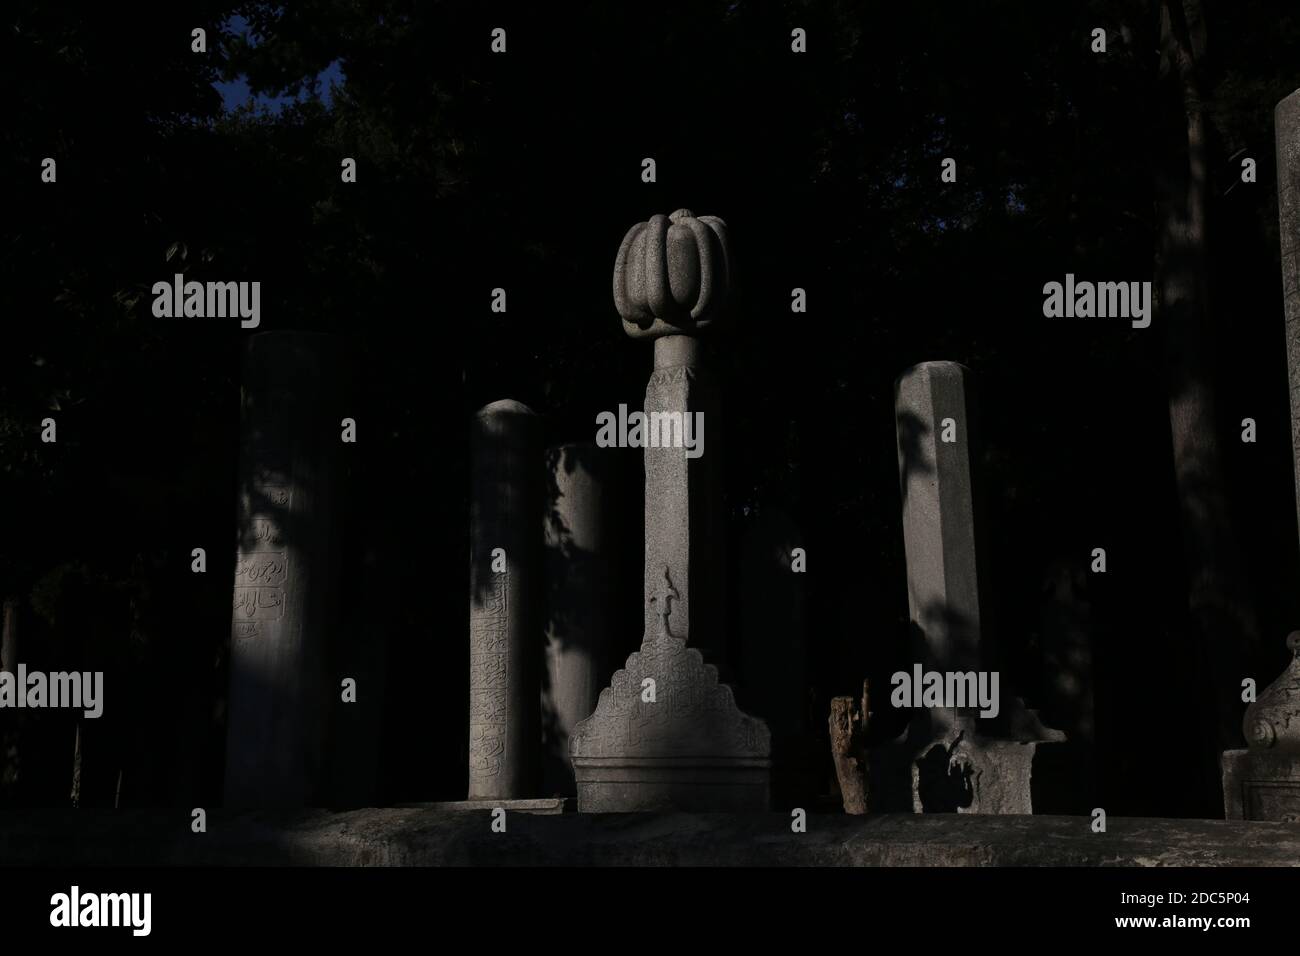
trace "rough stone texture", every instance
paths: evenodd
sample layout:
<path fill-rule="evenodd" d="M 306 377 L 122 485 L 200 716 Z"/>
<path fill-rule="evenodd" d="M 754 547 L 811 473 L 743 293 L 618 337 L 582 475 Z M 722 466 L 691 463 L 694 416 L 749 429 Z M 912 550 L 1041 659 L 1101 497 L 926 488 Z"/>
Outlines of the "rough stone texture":
<path fill-rule="evenodd" d="M 1280 676 L 1260 693 L 1255 702 L 1248 706 L 1243 717 L 1243 729 L 1251 749 L 1300 754 L 1300 632 L 1294 632 L 1287 638 L 1287 646 L 1292 655 L 1292 660 Z"/>
<path fill-rule="evenodd" d="M 1300 632 L 1293 632 L 1286 641 L 1293 658 L 1287 668 L 1246 710 L 1242 725 L 1250 749 L 1225 752 L 1222 759 L 1225 815 L 1228 819 L 1300 821 Z"/>
<path fill-rule="evenodd" d="M 512 812 L 551 815 L 557 815 L 565 812 L 572 799 L 563 797 L 513 800 L 474 800 L 439 802 L 427 802 L 399 804 L 398 807 L 421 809 L 437 812 L 490 812 L 496 809 L 504 809 L 508 814 Z"/>
<path fill-rule="evenodd" d="M 1286 321 L 1286 334 L 1291 406 L 1292 446 L 1296 464 L 1296 475 L 1300 480 L 1300 90 L 1278 102 L 1275 111 L 1275 124 L 1281 263 Z M 1297 513 L 1300 517 L 1300 484 L 1296 495 Z"/>
<path fill-rule="evenodd" d="M 471 515 L 470 680 L 469 800 L 536 797 L 540 764 L 539 698 L 543 626 L 541 539 L 544 477 L 540 421 L 529 408 L 515 401 L 497 401 L 481 409 L 474 417 L 472 443 L 473 466 Z M 505 571 L 494 573 L 492 552 L 499 547 L 506 551 Z"/>
<path fill-rule="evenodd" d="M 275 331 L 251 336 L 247 347 L 244 384 L 244 418 L 240 459 L 238 533 L 234 589 L 225 799 L 228 806 L 273 807 L 318 805 L 327 801 L 325 745 L 336 684 L 327 672 L 341 592 L 338 520 L 343 512 L 343 452 L 340 423 L 345 414 L 340 342 L 326 335 Z"/>
<path fill-rule="evenodd" d="M 743 812 L 767 809 L 769 798 L 770 736 L 765 724 L 738 711 L 730 688 L 718 682 L 716 667 L 704 663 L 701 653 L 663 632 L 645 640 L 601 694 L 595 714 L 578 725 L 570 742 L 578 790 L 578 808 L 583 812 L 620 812 L 690 808 L 694 810 Z M 653 680 L 654 701 L 647 701 L 647 680 Z"/>
<path fill-rule="evenodd" d="M 909 600 L 914 652 L 927 672 L 997 671 L 996 656 L 981 628 L 981 565 L 971 464 L 976 432 L 967 370 L 952 362 L 927 362 L 906 371 L 896 383 L 896 422 Z M 870 771 L 873 805 L 880 809 L 979 814 L 1008 814 L 1077 809 L 1069 772 L 1071 751 L 1062 733 L 1045 728 L 1035 714 L 1000 687 L 999 716 L 981 720 L 977 708 L 929 708 L 915 712 L 904 735 L 872 755 Z M 953 442 L 944 441 L 945 419 L 951 419 Z"/>
<path fill-rule="evenodd" d="M 1300 824 L 1109 817 L 1106 833 L 1092 833 L 1088 816 L 811 815 L 807 833 L 792 834 L 787 813 L 737 814 L 672 813 L 640 816 L 575 814 L 510 816 L 507 833 L 491 833 L 491 813 L 409 809 L 371 809 L 334 813 L 319 810 L 248 813 L 209 811 L 208 833 L 198 839 L 188 828 L 188 811 L 164 810 L 88 810 L 10 811 L 0 817 L 0 857 L 9 866 L 260 865 L 385 866 L 531 865 L 708 866 L 1288 866 L 1300 866 Z"/>
<path fill-rule="evenodd" d="M 910 369 L 895 383 L 896 425 L 910 613 L 917 651 L 927 670 L 952 671 L 983 670 L 992 656 L 981 641 L 979 576 L 971 468 L 972 437 L 967 369 L 953 362 L 927 362 Z M 955 422 L 955 443 L 940 441 L 945 418 Z M 933 714 L 936 725 L 949 725 L 956 715 L 943 711 Z"/>
<path fill-rule="evenodd" d="M 580 812 L 673 810 L 766 810 L 770 797 L 770 735 L 765 723 L 741 713 L 713 663 L 706 665 L 702 651 L 718 647 L 722 636 L 721 517 L 724 511 L 718 488 L 717 395 L 699 371 L 699 344 L 692 338 L 654 324 L 664 320 L 678 324 L 691 301 L 690 320 L 698 325 L 718 308 L 727 289 L 718 284 L 717 260 L 705 256 L 708 225 L 690 224 L 687 210 L 672 215 L 676 234 L 656 218 L 639 246 L 636 226 L 621 247 L 615 267 L 615 300 L 630 335 L 654 338 L 654 369 L 647 387 L 645 412 L 705 413 L 704 454 L 689 460 L 683 447 L 646 447 L 644 624 L 642 644 L 602 692 L 595 713 L 577 726 L 570 740 Z"/>
<path fill-rule="evenodd" d="M 600 692 L 610 678 L 614 661 L 609 646 L 614 617 L 609 603 L 615 598 L 616 520 L 612 487 L 614 451 L 597 448 L 592 442 L 551 447 L 546 454 L 548 482 L 544 526 L 547 614 L 545 664 L 542 690 L 543 792 L 575 795 L 576 789 L 569 753 L 569 738 L 577 724 L 594 712 Z"/>
<path fill-rule="evenodd" d="M 1300 754 L 1249 750 L 1232 750 L 1224 753 L 1222 759 L 1225 817 L 1230 820 L 1300 822 Z"/>
<path fill-rule="evenodd" d="M 722 598 L 725 591 L 721 487 L 722 430 L 720 397 L 710 375 L 700 363 L 697 342 L 681 335 L 657 339 L 654 344 L 655 366 L 647 384 L 644 411 L 704 415 L 704 455 L 689 459 L 682 447 L 645 447 L 645 548 L 644 581 L 645 594 L 661 602 L 660 591 L 674 592 L 669 633 L 700 649 L 711 662 L 721 666 L 725 656 Z M 647 601 L 645 613 L 645 633 L 657 633 L 658 604 Z"/>
<path fill-rule="evenodd" d="M 679 209 L 668 216 L 657 215 L 632 227 L 626 235 L 616 256 L 612 291 L 627 334 L 634 338 L 652 338 L 664 335 L 701 332 L 715 324 L 724 311 L 732 284 L 732 270 L 725 223 L 715 216 L 695 217 L 688 209 Z"/>

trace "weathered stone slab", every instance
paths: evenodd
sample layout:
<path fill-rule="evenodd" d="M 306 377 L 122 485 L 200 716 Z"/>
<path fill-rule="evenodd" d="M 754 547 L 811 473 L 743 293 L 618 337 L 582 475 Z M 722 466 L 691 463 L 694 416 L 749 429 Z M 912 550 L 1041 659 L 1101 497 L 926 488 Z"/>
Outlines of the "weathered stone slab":
<path fill-rule="evenodd" d="M 954 362 L 927 362 L 910 369 L 895 383 L 896 427 L 910 614 L 917 651 L 927 670 L 950 671 L 979 671 L 993 657 L 982 638 L 979 555 L 977 548 L 971 463 L 973 403 L 968 401 L 969 372 Z M 936 723 L 950 723 L 955 715 L 944 712 L 931 714 Z"/>
<path fill-rule="evenodd" d="M 910 369 L 895 383 L 897 439 L 913 652 L 928 673 L 977 675 L 998 670 L 996 653 L 981 623 L 982 589 L 987 574 L 977 531 L 972 462 L 976 431 L 968 370 L 953 362 L 927 362 Z M 929 706 L 915 711 L 905 735 L 873 752 L 870 763 L 871 805 L 880 810 L 982 814 L 1010 814 L 1077 809 L 1070 778 L 1070 748 L 1061 732 L 1050 730 L 1017 698 L 999 693 L 997 713 L 982 717 L 976 705 Z"/>
<path fill-rule="evenodd" d="M 226 805 L 260 807 L 307 806 L 328 802 L 325 746 L 335 685 L 325 669 L 333 645 L 341 593 L 339 516 L 343 514 L 344 478 L 341 420 L 345 416 L 341 344 L 328 335 L 274 331 L 251 336 L 246 352 L 237 545 L 234 586 L 225 793 Z"/>
<path fill-rule="evenodd" d="M 1300 91 L 1296 91 L 1279 102 L 1275 109 L 1275 134 L 1278 181 L 1279 232 L 1286 327 L 1287 356 L 1289 377 L 1293 457 L 1296 465 L 1296 475 L 1300 478 Z M 1300 516 L 1300 483 L 1296 492 L 1297 515 Z"/>
<path fill-rule="evenodd" d="M 473 423 L 472 450 L 473 464 L 471 522 L 469 799 L 508 799 L 536 797 L 540 767 L 539 698 L 543 627 L 541 540 L 543 464 L 540 422 L 530 409 L 515 401 L 497 401 L 478 411 Z"/>

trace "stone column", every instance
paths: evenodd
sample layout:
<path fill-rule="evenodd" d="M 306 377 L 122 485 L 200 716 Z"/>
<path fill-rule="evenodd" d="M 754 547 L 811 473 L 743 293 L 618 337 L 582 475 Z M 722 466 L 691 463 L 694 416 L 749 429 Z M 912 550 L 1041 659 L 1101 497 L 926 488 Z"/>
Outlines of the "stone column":
<path fill-rule="evenodd" d="M 645 446 L 645 543 L 644 586 L 650 595 L 664 584 L 664 568 L 679 594 L 672 613 L 671 633 L 699 649 L 712 662 L 723 667 L 725 654 L 722 600 L 725 592 L 723 543 L 725 511 L 721 499 L 720 467 L 722 451 L 721 409 L 717 385 L 702 359 L 700 341 L 688 335 L 668 335 L 654 340 L 654 366 L 645 391 L 646 437 L 660 440 L 675 431 L 678 414 L 693 441 L 703 442 L 704 454 L 691 458 L 682 447 L 651 445 Z M 645 610 L 645 628 L 656 628 L 657 610 L 649 603 Z"/>
<path fill-rule="evenodd" d="M 479 410 L 473 421 L 470 583 L 469 799 L 521 799 L 536 796 L 540 758 L 539 698 L 543 629 L 541 538 L 543 464 L 540 421 L 528 407 L 514 401 L 497 401 Z"/>
<path fill-rule="evenodd" d="M 614 298 L 628 335 L 655 340 L 655 368 L 647 388 L 646 433 L 655 432 L 656 441 L 645 448 L 646 480 L 645 618 L 642 643 L 601 693 L 595 713 L 577 726 L 570 741 L 580 812 L 621 812 L 647 810 L 757 811 L 769 806 L 771 738 L 766 724 L 738 710 L 730 687 L 719 682 L 717 666 L 706 664 L 700 647 L 720 644 L 719 558 L 710 566 L 709 520 L 718 520 L 723 504 L 699 463 L 717 452 L 708 437 L 714 430 L 694 336 L 716 322 L 732 281 L 724 223 L 715 217 L 695 217 L 685 209 L 635 225 L 624 238 L 614 268 Z M 673 415 L 678 422 L 677 442 L 672 442 Z M 694 415 L 704 412 L 703 430 Z M 668 441 L 661 429 L 668 420 Z"/>
<path fill-rule="evenodd" d="M 1293 658 L 1285 671 L 1246 709 L 1243 724 L 1248 749 L 1226 751 L 1222 756 L 1225 815 L 1229 819 L 1300 821 L 1300 698 L 1300 632 L 1293 632 L 1286 641 Z M 1300 90 L 1278 102 L 1275 112 L 1279 223 L 1290 393 L 1293 454 L 1296 468 L 1296 503 L 1300 515 Z"/>
<path fill-rule="evenodd" d="M 225 803 L 234 806 L 313 806 L 324 802 L 325 740 L 335 694 L 327 668 L 340 598 L 340 524 L 343 514 L 344 450 L 341 421 L 346 415 L 341 344 L 330 335 L 273 331 L 252 336 L 247 346 L 239 482 L 238 536 L 234 587 Z"/>
<path fill-rule="evenodd" d="M 908 586 L 909 609 L 915 649 L 926 670 L 951 671 L 981 670 L 988 655 L 981 642 L 979 577 L 971 469 L 972 432 L 967 397 L 967 369 L 953 362 L 927 362 L 908 370 L 895 384 L 896 428 Z M 929 713 L 935 730 L 952 726 L 962 714 L 941 710 Z"/>
<path fill-rule="evenodd" d="M 544 525 L 547 613 L 545 666 L 542 697 L 544 794 L 576 794 L 568 740 L 577 724 L 594 712 L 599 695 L 612 672 L 609 648 L 614 617 L 611 606 L 616 587 L 617 533 L 611 456 L 618 453 L 587 442 L 551 447 L 546 454 L 548 483 Z"/>
<path fill-rule="evenodd" d="M 704 365 L 698 336 L 709 332 L 719 323 L 733 280 L 725 225 L 718 217 L 697 217 L 683 208 L 668 216 L 658 215 L 633 227 L 624 239 L 615 263 L 614 296 L 626 332 L 631 338 L 653 340 L 654 367 L 647 384 L 645 403 L 645 595 L 674 591 L 668 632 L 716 659 L 722 644 L 722 504 L 720 497 L 721 422 L 718 390 Z M 657 631 L 660 601 L 646 604 L 645 632 Z M 689 455 L 683 446 L 688 438 L 698 445 Z"/>
<path fill-rule="evenodd" d="M 914 656 L 906 672 L 915 685 L 917 664 L 925 674 L 953 675 L 971 674 L 964 686 L 976 691 L 981 679 L 990 691 L 998 663 L 982 619 L 987 568 L 981 564 L 972 475 L 974 429 L 968 370 L 952 362 L 927 362 L 908 370 L 896 383 L 896 427 L 909 600 Z M 905 810 L 908 799 L 914 812 L 1002 813 L 1079 812 L 1063 733 L 1044 728 L 1036 713 L 1008 694 L 999 672 L 995 699 L 997 716 L 978 717 L 980 706 L 928 706 L 915 714 L 904 737 L 871 759 L 872 807 L 884 811 Z M 892 688 L 878 697 L 893 702 Z"/>
<path fill-rule="evenodd" d="M 1292 442 L 1297 478 L 1296 506 L 1300 517 L 1300 89 L 1279 102 L 1275 109 L 1276 156 L 1278 176 L 1279 231 L 1286 326 L 1286 336 L 1290 394 Z"/>

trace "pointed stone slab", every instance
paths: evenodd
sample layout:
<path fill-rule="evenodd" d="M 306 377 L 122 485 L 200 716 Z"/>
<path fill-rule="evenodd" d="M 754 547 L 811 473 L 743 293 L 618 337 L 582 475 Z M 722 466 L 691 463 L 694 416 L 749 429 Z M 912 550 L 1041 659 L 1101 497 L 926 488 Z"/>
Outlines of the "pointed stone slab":
<path fill-rule="evenodd" d="M 578 724 L 571 739 L 571 755 L 576 777 L 579 812 L 618 812 L 676 810 L 713 811 L 754 811 L 767 809 L 769 800 L 770 734 L 765 723 L 739 711 L 730 688 L 719 683 L 716 667 L 705 664 L 701 654 L 682 640 L 663 633 L 646 639 L 602 692 L 594 715 Z M 646 701 L 648 680 L 654 680 L 654 702 Z"/>

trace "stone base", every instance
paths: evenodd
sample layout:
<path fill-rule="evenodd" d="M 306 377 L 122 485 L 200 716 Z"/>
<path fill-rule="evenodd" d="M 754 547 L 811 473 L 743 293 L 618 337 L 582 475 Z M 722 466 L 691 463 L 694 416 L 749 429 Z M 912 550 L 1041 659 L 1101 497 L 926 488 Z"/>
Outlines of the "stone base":
<path fill-rule="evenodd" d="M 904 740 L 872 750 L 870 757 L 870 806 L 873 812 L 890 812 L 986 814 L 1086 813 L 1080 793 L 1069 783 L 1076 777 L 1074 748 L 1068 741 L 1023 741 L 985 738 L 978 734 L 952 734 L 920 745 Z"/>
<path fill-rule="evenodd" d="M 550 815 L 561 814 L 572 807 L 573 800 L 563 797 L 532 799 L 475 799 L 462 801 L 405 803 L 396 805 L 402 808 L 431 810 L 437 812 L 460 812 L 489 811 L 499 808 L 514 812 Z"/>
<path fill-rule="evenodd" d="M 601 695 L 595 712 L 574 729 L 571 748 L 580 812 L 623 812 L 665 810 L 758 812 L 768 808 L 770 781 L 770 733 L 764 723 L 739 711 L 730 688 L 718 682 L 716 667 L 704 664 L 701 653 L 670 635 L 647 637 L 639 651 L 632 654 Z"/>
<path fill-rule="evenodd" d="M 1300 753 L 1241 750 L 1224 752 L 1222 759 L 1225 818 L 1231 820 L 1300 822 Z"/>
<path fill-rule="evenodd" d="M 769 807 L 770 761 L 761 759 L 739 759 L 725 763 L 717 760 L 611 758 L 584 761 L 578 777 L 578 805 L 581 812 L 666 811 L 687 808 L 699 812 L 761 812 Z"/>

